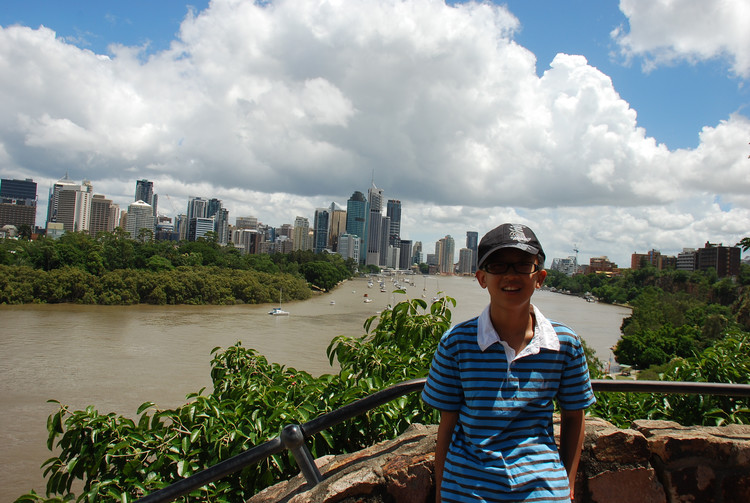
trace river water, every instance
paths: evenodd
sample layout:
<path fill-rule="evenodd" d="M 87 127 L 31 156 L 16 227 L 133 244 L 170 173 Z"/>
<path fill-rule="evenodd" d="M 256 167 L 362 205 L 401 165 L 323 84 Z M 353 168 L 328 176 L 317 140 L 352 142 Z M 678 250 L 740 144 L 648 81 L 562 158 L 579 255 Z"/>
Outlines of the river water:
<path fill-rule="evenodd" d="M 371 289 L 363 278 L 348 281 L 331 293 L 316 296 L 307 301 L 283 304 L 290 316 L 268 316 L 269 306 L 105 306 L 51 305 L 0 306 L 0 498 L 0 502 L 9 502 L 32 488 L 44 494 L 44 482 L 40 465 L 53 454 L 46 449 L 46 418 L 58 409 L 49 399 L 55 399 L 77 411 L 93 404 L 101 413 L 115 412 L 135 419 L 138 405 L 150 400 L 163 409 L 183 405 L 187 394 L 210 386 L 210 350 L 217 346 L 226 347 L 241 341 L 273 361 L 318 375 L 337 371 L 329 365 L 325 351 L 332 338 L 338 335 L 363 336 L 363 322 L 387 305 L 406 298 L 400 294 L 380 293 L 377 282 Z M 587 302 L 579 298 L 538 290 L 532 300 L 548 318 L 565 322 L 580 334 L 604 362 L 611 359 L 610 349 L 619 338 L 622 319 L 631 313 L 627 308 Z M 447 277 L 415 277 L 415 284 L 406 288 L 408 297 L 433 297 L 439 291 L 456 299 L 459 304 L 452 310 L 455 323 L 479 314 L 489 299 L 473 278 Z M 385 278 L 387 292 L 393 290 L 389 278 Z M 365 293 L 373 302 L 363 303 Z"/>

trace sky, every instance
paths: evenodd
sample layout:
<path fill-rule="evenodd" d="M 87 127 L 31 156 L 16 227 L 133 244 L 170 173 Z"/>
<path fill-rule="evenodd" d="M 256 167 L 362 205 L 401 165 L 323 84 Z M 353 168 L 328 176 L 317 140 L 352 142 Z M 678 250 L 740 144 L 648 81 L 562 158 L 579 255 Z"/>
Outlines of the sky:
<path fill-rule="evenodd" d="M 446 2 L 434 0 L 330 0 L 98 1 L 6 0 L 0 13 L 0 177 L 31 178 L 39 184 L 38 226 L 44 224 L 49 186 L 67 174 L 74 181 L 90 180 L 95 190 L 127 209 L 139 178 L 153 180 L 162 214 L 185 213 L 188 197 L 221 198 L 231 217 L 252 216 L 277 227 L 335 202 L 344 207 L 354 191 L 366 192 L 373 183 L 402 204 L 402 238 L 421 242 L 430 254 L 436 240 L 451 234 L 460 249 L 469 230 L 483 234 L 503 222 L 524 222 L 537 232 L 548 258 L 578 255 L 581 264 L 601 255 L 629 268 L 631 254 L 655 249 L 669 255 L 710 242 L 732 245 L 750 234 L 750 102 L 750 4 L 745 0 L 509 0 L 505 2 Z"/>

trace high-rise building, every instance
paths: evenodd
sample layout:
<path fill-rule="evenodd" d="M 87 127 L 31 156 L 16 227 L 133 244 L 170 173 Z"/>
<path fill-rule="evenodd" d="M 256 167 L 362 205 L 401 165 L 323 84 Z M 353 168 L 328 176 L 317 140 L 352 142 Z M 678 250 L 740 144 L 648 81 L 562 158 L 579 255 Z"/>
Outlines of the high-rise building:
<path fill-rule="evenodd" d="M 115 221 L 119 215 L 119 205 L 113 204 L 113 200 L 107 199 L 104 195 L 96 194 L 92 196 L 91 205 L 91 211 L 89 232 L 92 237 L 96 237 L 99 232 L 112 232 L 120 221 Z"/>
<path fill-rule="evenodd" d="M 188 221 L 189 221 L 195 218 L 204 218 L 208 216 L 208 200 L 204 199 L 200 197 L 190 197 L 188 202 L 187 213 L 187 217 Z"/>
<path fill-rule="evenodd" d="M 300 216 L 296 216 L 293 232 L 293 251 L 302 250 L 312 250 L 312 241 L 310 235 L 310 228 L 308 219 Z"/>
<path fill-rule="evenodd" d="M 153 190 L 153 182 L 146 179 L 136 180 L 135 194 L 134 201 L 142 201 L 150 205 L 151 205 L 154 217 L 156 223 L 157 209 L 157 203 L 158 197 Z"/>
<path fill-rule="evenodd" d="M 314 213 L 313 226 L 313 249 L 315 253 L 319 253 L 328 248 L 328 242 L 330 218 L 330 214 L 328 208 L 317 208 Z"/>
<path fill-rule="evenodd" d="M 382 214 L 383 190 L 376 187 L 374 183 L 368 192 L 369 208 L 367 226 L 366 253 L 366 265 L 380 265 L 381 237 L 383 231 L 382 226 Z"/>
<path fill-rule="evenodd" d="M 192 219 L 188 223 L 188 241 L 196 241 L 200 238 L 206 236 L 207 233 L 214 232 L 215 225 L 215 221 L 213 217 L 197 217 Z"/>
<path fill-rule="evenodd" d="M 411 265 L 412 249 L 412 240 L 405 240 L 401 239 L 399 244 L 400 252 L 400 258 L 399 262 L 398 269 L 402 270 L 406 270 L 410 269 Z"/>
<path fill-rule="evenodd" d="M 679 253 L 676 258 L 676 270 L 692 271 L 696 271 L 697 253 L 694 248 L 683 248 L 683 251 Z"/>
<path fill-rule="evenodd" d="M 347 215 L 347 211 L 343 209 L 336 203 L 332 202 L 329 209 L 330 217 L 328 243 L 330 249 L 334 252 L 338 250 L 338 244 L 340 235 L 346 233 Z"/>
<path fill-rule="evenodd" d="M 69 179 L 67 173 L 65 178 L 58 180 L 50 190 L 48 206 L 48 214 L 47 223 L 61 223 L 65 232 L 88 231 L 93 189 L 91 182 L 84 180 L 82 184 L 78 184 Z"/>
<path fill-rule="evenodd" d="M 477 268 L 478 252 L 478 231 L 467 231 L 466 236 L 466 248 L 472 251 L 473 255 L 472 259 L 471 272 L 472 274 L 476 272 Z"/>
<path fill-rule="evenodd" d="M 355 191 L 351 197 L 347 200 L 346 221 L 346 233 L 350 235 L 354 235 L 358 237 L 360 241 L 360 246 L 359 263 L 364 263 L 365 258 L 363 253 L 366 234 L 366 226 L 368 215 L 368 203 L 363 193 L 359 191 Z"/>
<path fill-rule="evenodd" d="M 413 246 L 412 252 L 412 256 L 411 258 L 412 264 L 419 264 L 425 262 L 425 259 L 422 248 L 422 241 L 416 241 Z"/>
<path fill-rule="evenodd" d="M 389 244 L 389 240 L 390 218 L 386 216 L 381 216 L 381 232 L 379 237 L 380 241 L 379 247 L 379 266 L 384 267 L 394 267 L 388 263 L 392 261 L 391 253 L 388 248 L 396 248 Z"/>
<path fill-rule="evenodd" d="M 444 274 L 452 274 L 454 271 L 455 244 L 453 238 L 449 235 L 447 235 L 437 242 L 435 252 L 439 271 Z"/>
<path fill-rule="evenodd" d="M 345 233 L 339 236 L 339 244 L 337 252 L 345 259 L 351 258 L 355 263 L 359 263 L 360 245 L 361 240 L 358 236 Z"/>
<path fill-rule="evenodd" d="M 127 215 L 126 226 L 125 230 L 130 234 L 131 239 L 138 239 L 142 236 L 141 232 L 144 230 L 150 231 L 150 237 L 147 233 L 143 235 L 144 239 L 153 238 L 155 226 L 154 223 L 153 208 L 148 204 L 140 200 L 129 205 Z"/>
<path fill-rule="evenodd" d="M 390 218 L 388 241 L 389 245 L 398 247 L 400 238 L 401 212 L 401 200 L 388 199 L 387 204 L 387 211 L 386 215 Z"/>
<path fill-rule="evenodd" d="M 739 273 L 741 257 L 741 250 L 739 246 L 726 247 L 721 244 L 714 244 L 707 241 L 704 248 L 698 249 L 697 264 L 698 270 L 705 271 L 712 268 L 716 270 L 718 277 L 737 276 Z"/>
<path fill-rule="evenodd" d="M 179 241 L 183 241 L 187 240 L 187 236 L 189 227 L 187 216 L 186 214 L 178 214 L 175 218 L 175 231 L 177 234 Z"/>
<path fill-rule="evenodd" d="M 472 262 L 473 252 L 468 248 L 461 248 L 459 251 L 458 274 L 463 275 L 472 275 Z"/>
<path fill-rule="evenodd" d="M 0 179 L 0 227 L 7 225 L 12 225 L 17 228 L 22 225 L 28 225 L 33 232 L 36 222 L 37 196 L 37 184 L 30 179 L 23 180 L 9 179 Z"/>

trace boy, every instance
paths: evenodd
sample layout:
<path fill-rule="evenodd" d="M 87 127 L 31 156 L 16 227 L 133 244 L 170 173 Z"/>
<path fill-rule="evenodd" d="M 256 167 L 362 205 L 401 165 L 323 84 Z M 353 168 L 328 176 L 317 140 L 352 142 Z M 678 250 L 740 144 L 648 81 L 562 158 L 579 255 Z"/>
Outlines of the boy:
<path fill-rule="evenodd" d="M 594 403 L 587 365 L 579 338 L 569 327 L 546 319 L 530 301 L 532 295 L 546 277 L 543 248 L 530 228 L 519 224 L 504 224 L 487 233 L 478 244 L 477 282 L 490 294 L 490 304 L 479 316 L 453 327 L 441 338 L 422 395 L 423 401 L 441 411 L 435 459 L 436 502 L 504 502 L 508 501 L 571 502 L 584 433 L 584 409 Z M 558 452 L 553 433 L 553 399 L 561 406 L 561 444 Z"/>

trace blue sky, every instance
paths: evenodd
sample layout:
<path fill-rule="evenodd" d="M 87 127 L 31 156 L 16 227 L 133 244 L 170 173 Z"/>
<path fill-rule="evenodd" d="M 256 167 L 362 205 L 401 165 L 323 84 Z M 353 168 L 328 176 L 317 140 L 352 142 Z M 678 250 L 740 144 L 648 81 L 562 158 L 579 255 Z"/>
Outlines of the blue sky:
<path fill-rule="evenodd" d="M 19 79 L 0 80 L 0 112 L 8 118 L 0 127 L 0 173 L 4 177 L 32 177 L 40 184 L 40 206 L 48 185 L 68 171 L 73 179 L 92 179 L 96 188 L 126 207 L 136 178 L 153 178 L 157 190 L 181 207 L 190 194 L 222 198 L 233 216 L 253 215 L 277 227 L 334 200 L 342 205 L 354 190 L 366 191 L 373 172 L 386 197 L 403 200 L 405 237 L 424 241 L 429 252 L 435 240 L 450 233 L 460 245 L 466 230 L 486 231 L 501 220 L 522 220 L 549 237 L 553 256 L 567 256 L 575 242 L 584 256 L 608 255 L 626 266 L 630 253 L 654 248 L 670 253 L 711 242 L 729 242 L 750 234 L 750 181 L 747 174 L 750 55 L 745 29 L 739 23 L 749 8 L 740 0 L 719 3 L 702 1 L 508 0 L 494 6 L 417 1 L 365 0 L 351 3 L 280 0 L 259 4 L 223 1 L 9 1 L 0 10 L 2 33 L 0 60 L 40 87 L 19 85 Z"/>

